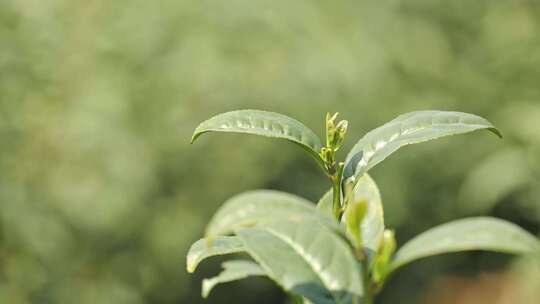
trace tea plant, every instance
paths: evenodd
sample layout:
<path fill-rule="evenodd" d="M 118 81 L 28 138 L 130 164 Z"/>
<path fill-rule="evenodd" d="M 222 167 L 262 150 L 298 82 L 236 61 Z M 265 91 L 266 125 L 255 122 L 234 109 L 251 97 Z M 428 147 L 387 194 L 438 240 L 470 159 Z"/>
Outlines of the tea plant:
<path fill-rule="evenodd" d="M 271 190 L 251 191 L 231 197 L 216 213 L 206 228 L 206 237 L 193 244 L 187 256 L 187 270 L 192 273 L 201 261 L 212 256 L 245 252 L 254 260 L 236 260 L 225 262 L 219 275 L 203 281 L 202 292 L 204 298 L 218 284 L 253 276 L 267 276 L 293 297 L 297 303 L 329 304 L 334 303 L 373 303 L 373 299 L 390 275 L 404 265 L 418 259 L 443 253 L 473 250 L 484 250 L 516 254 L 540 251 L 540 243 L 536 238 L 516 225 L 496 218 L 476 217 L 452 221 L 429 230 L 412 239 L 396 251 L 394 232 L 385 228 L 380 194 L 377 186 L 367 172 L 401 147 L 446 136 L 486 129 L 502 137 L 499 131 L 487 120 L 475 115 L 460 112 L 422 111 L 407 113 L 368 133 L 356 143 L 343 162 L 336 160 L 336 154 L 344 140 L 348 125 L 347 120 L 337 121 L 337 114 L 326 116 L 326 141 L 324 146 L 313 131 L 298 121 L 281 114 L 255 110 L 241 110 L 221 114 L 203 122 L 195 130 L 192 142 L 205 132 L 227 132 L 252 134 L 288 140 L 302 147 L 317 162 L 333 185 L 316 205 L 298 196 Z"/>

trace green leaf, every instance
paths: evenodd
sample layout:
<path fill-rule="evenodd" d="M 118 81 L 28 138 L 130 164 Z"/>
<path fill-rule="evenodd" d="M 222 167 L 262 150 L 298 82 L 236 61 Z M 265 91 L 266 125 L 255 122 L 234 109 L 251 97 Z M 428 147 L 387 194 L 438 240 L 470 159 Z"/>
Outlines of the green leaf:
<path fill-rule="evenodd" d="M 335 303 L 328 300 L 332 298 L 338 303 L 345 301 L 353 295 L 360 296 L 363 292 L 360 266 L 356 261 L 348 244 L 339 236 L 312 217 L 307 217 L 294 220 L 279 220 L 267 223 L 262 227 L 258 228 L 242 229 L 237 232 L 238 237 L 243 240 L 247 251 L 264 268 L 268 275 L 286 290 L 310 299 L 314 303 Z M 332 292 L 330 297 L 327 291 Z"/>
<path fill-rule="evenodd" d="M 236 237 L 223 236 L 212 240 L 205 239 L 201 239 L 194 243 L 191 247 L 187 255 L 187 269 L 190 273 L 194 272 L 200 262 L 205 259 L 212 256 L 230 254 L 244 251 L 243 242 Z"/>
<path fill-rule="evenodd" d="M 195 130 L 191 140 L 192 144 L 201 134 L 208 132 L 220 132 L 243 133 L 283 139 L 291 141 L 299 145 L 313 156 L 322 165 L 322 161 L 319 155 L 322 145 L 318 136 L 310 129 L 300 122 L 292 118 L 282 114 L 257 110 L 239 110 L 223 113 L 215 116 L 201 123 Z"/>
<path fill-rule="evenodd" d="M 354 189 L 354 200 L 357 201 L 364 200 L 368 202 L 367 212 L 361 225 L 362 240 L 364 247 L 374 251 L 376 251 L 380 243 L 385 228 L 383 208 L 379 190 L 375 182 L 368 174 L 364 174 L 358 181 Z"/>
<path fill-rule="evenodd" d="M 286 291 L 309 298 L 315 303 L 334 304 L 332 296 L 306 261 L 292 249 L 283 241 L 269 232 L 261 228 L 245 228 L 237 231 L 237 236 L 244 242 L 247 251 L 253 258 L 264 270 L 268 276 Z"/>
<path fill-rule="evenodd" d="M 332 217 L 333 215 L 333 210 L 332 212 L 333 204 L 333 191 L 331 187 L 319 200 L 316 205 L 316 209 L 323 214 L 328 215 L 326 216 Z"/>
<path fill-rule="evenodd" d="M 540 243 L 535 237 L 515 224 L 500 219 L 487 217 L 474 217 L 453 221 L 433 228 L 417 236 L 400 248 L 396 254 L 391 264 L 392 271 L 406 264 L 418 259 L 439 254 L 454 252 L 474 250 L 482 250 L 516 254 L 520 254 L 530 252 L 534 252 L 540 250 Z"/>
<path fill-rule="evenodd" d="M 285 242 L 301 256 L 302 256 L 318 275 L 326 287 L 332 291 L 346 291 L 358 295 L 362 295 L 362 286 L 361 282 L 360 269 L 349 245 L 346 241 L 315 218 L 311 217 L 297 218 L 289 220 L 276 220 L 265 225 L 264 229 Z"/>
<path fill-rule="evenodd" d="M 314 204 L 307 200 L 297 196 L 279 191 L 269 190 L 255 190 L 239 194 L 227 200 L 214 216 L 207 226 L 206 233 L 210 237 L 229 234 L 238 228 L 254 226 L 270 220 L 292 218 L 304 215 L 315 216 L 328 225 L 339 229 L 338 225 L 330 218 L 316 212 Z"/>
<path fill-rule="evenodd" d="M 471 114 L 459 112 L 439 111 L 418 111 L 401 115 L 384 125 L 371 131 L 361 138 L 348 154 L 346 158 L 343 181 L 351 177 L 358 178 L 398 149 L 403 146 L 422 142 L 446 136 L 460 134 L 482 129 L 488 129 L 500 137 L 502 137 L 501 133 L 488 121 L 481 117 Z"/>
<path fill-rule="evenodd" d="M 222 264 L 223 271 L 218 275 L 214 277 L 208 279 L 204 279 L 202 283 L 202 297 L 206 298 L 214 287 L 219 284 L 238 280 L 246 278 L 250 276 L 265 276 L 266 274 L 264 270 L 257 264 L 253 262 L 249 261 L 239 260 L 234 261 L 227 261 Z"/>
<path fill-rule="evenodd" d="M 364 174 L 358 181 L 354 188 L 354 201 L 365 200 L 368 202 L 367 213 L 362 222 L 361 229 L 363 245 L 372 251 L 376 251 L 381 239 L 385 228 L 384 221 L 383 207 L 379 190 L 375 182 L 368 174 Z M 331 188 L 319 201 L 316 208 L 323 213 L 332 216 L 332 190 Z"/>
<path fill-rule="evenodd" d="M 306 200 L 296 196 L 272 190 L 249 191 L 232 198 L 217 212 L 207 229 L 210 238 L 217 237 L 216 241 L 221 239 L 219 235 L 233 233 L 243 242 L 244 246 L 234 246 L 235 250 L 246 251 L 258 262 L 269 276 L 286 290 L 309 299 L 316 304 L 326 304 L 335 303 L 336 299 L 343 303 L 348 303 L 353 294 L 361 295 L 362 287 L 359 267 L 345 238 L 344 230 L 330 218 L 318 212 L 313 204 Z"/>

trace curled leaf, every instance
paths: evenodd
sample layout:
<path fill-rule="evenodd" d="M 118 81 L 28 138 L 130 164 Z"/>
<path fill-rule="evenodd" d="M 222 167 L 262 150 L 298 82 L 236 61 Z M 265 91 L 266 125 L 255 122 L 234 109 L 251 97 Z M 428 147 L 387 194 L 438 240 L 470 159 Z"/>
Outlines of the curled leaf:
<path fill-rule="evenodd" d="M 222 264 L 223 270 L 221 273 L 214 277 L 203 280 L 202 285 L 202 294 L 203 298 L 206 298 L 214 287 L 219 284 L 226 283 L 246 278 L 252 276 L 265 276 L 266 272 L 257 264 L 250 261 L 237 260 L 235 261 L 227 261 Z"/>
<path fill-rule="evenodd" d="M 201 239 L 194 243 L 191 247 L 187 255 L 187 263 L 186 263 L 188 272 L 194 272 L 200 262 L 205 259 L 212 256 L 222 255 L 234 253 L 244 251 L 244 246 L 242 242 L 236 237 L 220 236 L 210 242 L 206 239 Z"/>
<path fill-rule="evenodd" d="M 318 136 L 310 129 L 299 121 L 285 115 L 277 113 L 258 110 L 238 110 L 219 114 L 201 123 L 194 131 L 191 141 L 192 143 L 202 134 L 209 132 L 222 132 L 250 134 L 287 140 L 299 145 L 320 163 L 322 163 L 319 154 L 322 145 Z"/>

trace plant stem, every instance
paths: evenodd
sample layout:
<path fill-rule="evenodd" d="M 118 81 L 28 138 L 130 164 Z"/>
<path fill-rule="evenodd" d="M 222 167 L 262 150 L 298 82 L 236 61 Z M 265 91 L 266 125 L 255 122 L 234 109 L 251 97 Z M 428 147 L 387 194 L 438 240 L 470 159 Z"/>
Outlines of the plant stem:
<path fill-rule="evenodd" d="M 337 170 L 335 170 L 335 172 L 331 177 L 332 186 L 333 194 L 333 214 L 334 218 L 338 221 L 340 221 L 342 210 L 343 210 L 341 202 L 341 179 L 343 171 L 344 164 L 341 162 L 337 165 Z"/>
<path fill-rule="evenodd" d="M 363 276 L 364 289 L 364 293 L 363 304 L 373 304 L 373 295 L 371 287 L 371 281 L 369 276 L 368 263 L 366 258 L 362 263 L 363 267 L 363 271 L 364 277 Z"/>
<path fill-rule="evenodd" d="M 341 213 L 341 209 L 340 196 L 341 196 L 339 183 L 336 183 L 334 177 L 332 177 L 333 191 L 333 214 L 335 219 L 339 221 Z"/>

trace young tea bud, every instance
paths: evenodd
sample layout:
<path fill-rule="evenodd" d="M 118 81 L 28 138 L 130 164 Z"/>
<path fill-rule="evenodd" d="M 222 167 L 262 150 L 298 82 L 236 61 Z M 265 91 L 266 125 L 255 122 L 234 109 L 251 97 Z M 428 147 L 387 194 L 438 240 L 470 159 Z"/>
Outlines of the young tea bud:
<path fill-rule="evenodd" d="M 320 154 L 325 163 L 330 164 L 332 164 L 334 161 L 334 154 L 332 150 L 326 147 L 322 147 L 321 150 Z"/>
<path fill-rule="evenodd" d="M 390 261 L 390 259 L 394 253 L 396 249 L 396 246 L 395 235 L 394 231 L 388 229 L 384 231 L 383 236 L 383 240 L 380 249 L 380 255 L 383 259 L 386 262 Z"/>
<path fill-rule="evenodd" d="M 334 129 L 335 125 L 335 120 L 336 122 L 337 116 L 340 114 L 337 112 L 332 115 L 329 113 L 326 114 L 326 124 L 327 130 L 330 129 Z"/>
<path fill-rule="evenodd" d="M 330 148 L 331 147 L 334 140 L 335 135 L 336 131 L 336 120 L 339 113 L 336 113 L 331 116 L 330 113 L 327 113 L 326 118 L 326 146 Z"/>
<path fill-rule="evenodd" d="M 344 140 L 348 125 L 348 121 L 344 120 L 343 120 L 338 123 L 338 124 L 335 129 L 334 135 L 332 139 L 331 146 L 334 150 L 335 151 L 337 151 L 341 146 Z"/>
<path fill-rule="evenodd" d="M 361 248 L 362 246 L 361 225 L 367 211 L 367 202 L 365 199 L 350 204 L 347 206 L 347 210 L 345 212 L 345 220 L 347 231 L 350 236 L 353 240 L 355 248 Z"/>
<path fill-rule="evenodd" d="M 391 230 L 385 230 L 380 244 L 378 250 L 375 262 L 373 273 L 373 279 L 376 284 L 381 283 L 384 279 L 386 275 L 390 260 L 396 249 L 396 244 L 394 232 Z"/>

